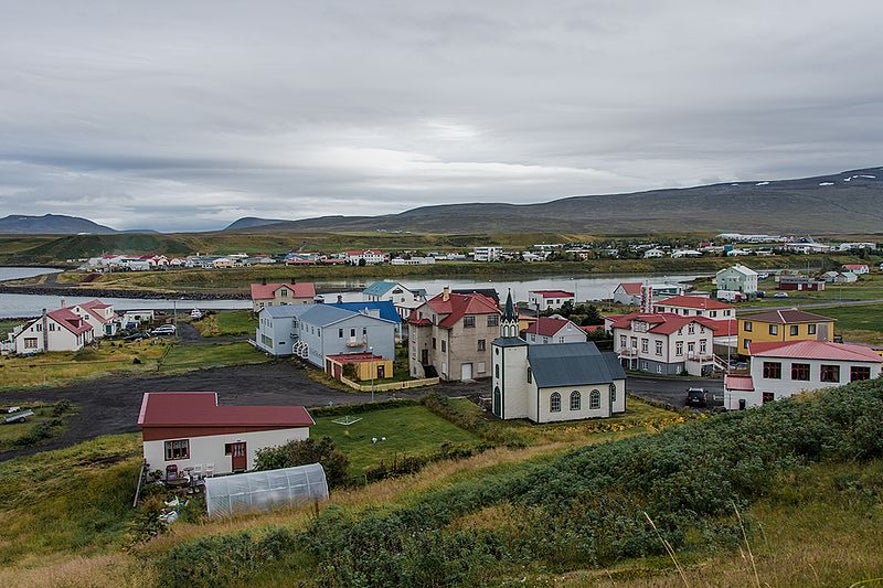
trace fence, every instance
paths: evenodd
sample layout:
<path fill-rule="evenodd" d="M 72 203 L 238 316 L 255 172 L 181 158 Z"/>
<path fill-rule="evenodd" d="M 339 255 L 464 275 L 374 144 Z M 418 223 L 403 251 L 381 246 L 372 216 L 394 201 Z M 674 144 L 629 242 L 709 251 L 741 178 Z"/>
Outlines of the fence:
<path fill-rule="evenodd" d="M 396 390 L 402 390 L 439 384 L 440 379 L 437 377 L 378 384 L 360 384 L 341 375 L 340 381 L 350 387 L 361 392 L 384 392 Z"/>

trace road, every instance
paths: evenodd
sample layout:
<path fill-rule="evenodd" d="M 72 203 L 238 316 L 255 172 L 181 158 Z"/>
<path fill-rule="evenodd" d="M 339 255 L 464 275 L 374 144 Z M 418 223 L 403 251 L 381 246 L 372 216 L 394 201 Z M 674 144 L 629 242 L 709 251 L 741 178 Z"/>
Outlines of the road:
<path fill-rule="evenodd" d="M 723 381 L 719 379 L 681 379 L 646 376 L 637 376 L 629 375 L 627 381 L 626 388 L 629 394 L 642 398 L 666 404 L 679 409 L 685 407 L 686 397 L 686 392 L 689 387 L 700 387 L 708 391 L 712 406 L 719 406 L 723 404 Z"/>

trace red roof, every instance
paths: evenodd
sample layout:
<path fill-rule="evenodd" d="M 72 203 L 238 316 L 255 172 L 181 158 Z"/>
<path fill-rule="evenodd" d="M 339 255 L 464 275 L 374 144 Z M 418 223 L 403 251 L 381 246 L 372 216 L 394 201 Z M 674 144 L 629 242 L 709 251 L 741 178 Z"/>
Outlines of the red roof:
<path fill-rule="evenodd" d="M 309 282 L 303 282 L 301 283 L 278 283 L 256 284 L 251 284 L 251 296 L 252 300 L 270 300 L 275 299 L 275 292 L 284 286 L 294 292 L 292 298 L 314 298 L 316 294 L 315 285 Z"/>
<path fill-rule="evenodd" d="M 612 328 L 631 330 L 632 321 L 640 321 L 645 322 L 651 325 L 647 332 L 662 334 L 671 334 L 691 323 L 696 323 L 702 326 L 708 326 L 706 323 L 707 319 L 703 320 L 703 317 L 691 316 L 684 316 L 671 313 L 633 313 L 616 317 L 612 324 Z"/>
<path fill-rule="evenodd" d="M 724 388 L 727 390 L 748 392 L 755 390 L 753 383 L 753 379 L 751 376 L 737 375 L 725 375 L 724 380 Z"/>
<path fill-rule="evenodd" d="M 597 325 L 589 325 L 581 326 L 580 328 L 587 333 L 591 333 L 597 331 L 606 329 L 604 324 L 599 324 Z"/>
<path fill-rule="evenodd" d="M 841 269 L 853 270 L 857 270 L 868 269 L 868 266 L 864 264 L 844 264 Z"/>
<path fill-rule="evenodd" d="M 326 358 L 342 363 L 359 363 L 385 361 L 385 360 L 382 356 L 371 353 L 345 353 L 343 354 L 328 355 Z"/>
<path fill-rule="evenodd" d="M 568 319 L 547 317 L 541 317 L 532 323 L 526 330 L 527 333 L 530 333 L 549 337 L 553 336 L 570 322 Z"/>
<path fill-rule="evenodd" d="M 47 316 L 75 335 L 83 334 L 94 329 L 91 325 L 68 308 L 60 308 L 47 313 Z"/>
<path fill-rule="evenodd" d="M 766 343 L 756 342 L 749 343 L 752 356 L 843 361 L 853 361 L 883 363 L 883 357 L 872 349 L 860 345 L 836 343 L 821 341 L 793 341 L 789 342 L 770 342 Z"/>
<path fill-rule="evenodd" d="M 142 428 L 159 427 L 274 427 L 284 428 L 307 427 L 316 424 L 303 406 L 218 406 L 216 392 L 169 392 L 167 393 L 148 393 L 144 394 L 137 424 Z"/>
<path fill-rule="evenodd" d="M 715 299 L 696 296 L 674 296 L 660 301 L 653 305 L 657 307 L 664 306 L 672 306 L 680 308 L 686 308 L 704 310 L 717 310 L 734 309 L 734 306 L 719 301 Z"/>
<path fill-rule="evenodd" d="M 633 295 L 641 295 L 642 283 L 640 282 L 624 282 L 619 284 L 618 288 L 621 287 L 626 294 Z"/>
<path fill-rule="evenodd" d="M 460 320 L 463 316 L 468 314 L 473 315 L 500 314 L 500 310 L 492 299 L 478 293 L 463 294 L 453 293 L 447 294 L 443 292 L 428 300 L 427 305 L 439 315 L 446 315 L 438 324 L 444 328 L 450 328 Z"/>
<path fill-rule="evenodd" d="M 738 331 L 738 321 L 735 319 L 717 320 L 699 316 L 695 318 L 706 327 L 712 330 L 715 337 L 737 336 Z"/>
<path fill-rule="evenodd" d="M 111 321 L 111 319 L 107 319 L 101 314 L 96 311 L 101 310 L 111 307 L 111 305 L 104 303 L 97 299 L 93 299 L 93 300 L 77 305 L 86 310 L 100 322 L 104 324 Z"/>
<path fill-rule="evenodd" d="M 574 293 L 562 290 L 533 290 L 529 293 L 538 295 L 544 298 L 570 298 L 574 297 Z"/>

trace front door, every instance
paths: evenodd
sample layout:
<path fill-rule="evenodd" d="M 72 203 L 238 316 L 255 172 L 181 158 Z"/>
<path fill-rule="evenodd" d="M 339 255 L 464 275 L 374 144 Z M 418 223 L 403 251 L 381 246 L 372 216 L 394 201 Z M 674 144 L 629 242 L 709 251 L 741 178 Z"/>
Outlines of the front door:
<path fill-rule="evenodd" d="M 421 351 L 421 364 L 425 366 L 429 364 L 429 360 L 428 349 L 424 349 L 422 350 Z"/>
<path fill-rule="evenodd" d="M 225 455 L 231 456 L 232 460 L 232 471 L 235 472 L 245 471 L 247 468 L 247 461 L 246 442 L 236 442 L 234 443 L 225 444 Z"/>
<path fill-rule="evenodd" d="M 468 380 L 472 379 L 473 369 L 472 371 L 473 366 L 472 363 L 462 363 L 461 366 L 461 380 Z"/>
<path fill-rule="evenodd" d="M 385 365 L 381 364 L 377 366 L 377 374 L 376 372 L 377 379 L 384 379 L 385 377 Z"/>

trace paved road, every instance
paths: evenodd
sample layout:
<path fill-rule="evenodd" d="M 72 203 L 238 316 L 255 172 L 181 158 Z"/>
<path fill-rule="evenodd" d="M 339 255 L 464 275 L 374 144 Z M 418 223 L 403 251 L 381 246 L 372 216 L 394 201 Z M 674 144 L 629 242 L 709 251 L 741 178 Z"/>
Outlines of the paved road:
<path fill-rule="evenodd" d="M 688 379 L 658 378 L 647 376 L 635 376 L 629 375 L 626 386 L 628 393 L 638 397 L 664 403 L 677 408 L 684 408 L 686 401 L 686 392 L 689 387 L 701 387 L 708 391 L 712 405 L 723 405 L 723 383 L 721 379 Z"/>

